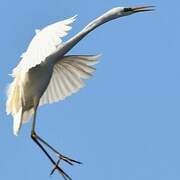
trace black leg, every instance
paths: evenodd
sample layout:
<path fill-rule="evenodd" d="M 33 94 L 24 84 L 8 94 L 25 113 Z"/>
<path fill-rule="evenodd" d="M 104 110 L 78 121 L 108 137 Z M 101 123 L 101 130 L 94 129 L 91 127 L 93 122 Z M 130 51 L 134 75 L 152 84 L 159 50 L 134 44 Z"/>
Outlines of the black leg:
<path fill-rule="evenodd" d="M 54 168 L 52 172 L 51 171 L 51 176 L 53 174 L 56 169 L 57 169 L 60 174 L 62 175 L 65 180 L 71 180 L 73 179 L 58 166 L 59 164 L 59 160 L 57 164 L 47 152 L 44 147 L 40 144 L 36 138 L 36 133 L 35 132 L 31 134 L 31 137 L 33 140 L 40 148 L 45 154 L 49 159 L 54 166 Z"/>
<path fill-rule="evenodd" d="M 51 146 L 44 140 L 36 134 L 36 138 L 45 145 L 49 148 L 55 153 L 56 153 L 56 154 L 59 158 L 59 159 L 64 161 L 71 165 L 73 165 L 73 163 L 82 164 L 81 162 L 75 160 L 63 155 L 60 153 L 55 149 Z"/>
<path fill-rule="evenodd" d="M 40 148 L 45 154 L 54 166 L 53 170 L 52 170 L 50 175 L 52 175 L 53 174 L 55 170 L 59 170 L 57 171 L 62 175 L 65 180 L 72 180 L 70 176 L 62 170 L 59 166 L 60 160 L 62 160 L 66 162 L 71 165 L 73 165 L 73 163 L 75 163 L 82 164 L 78 161 L 76 161 L 61 154 L 55 149 L 51 146 L 49 144 L 36 134 L 35 130 L 36 120 L 36 114 L 39 102 L 35 100 L 34 103 L 34 111 L 33 122 L 32 126 L 31 137 L 33 140 Z M 57 164 L 42 145 L 41 143 L 42 143 L 52 150 L 52 151 L 57 154 L 59 158 L 57 162 Z"/>

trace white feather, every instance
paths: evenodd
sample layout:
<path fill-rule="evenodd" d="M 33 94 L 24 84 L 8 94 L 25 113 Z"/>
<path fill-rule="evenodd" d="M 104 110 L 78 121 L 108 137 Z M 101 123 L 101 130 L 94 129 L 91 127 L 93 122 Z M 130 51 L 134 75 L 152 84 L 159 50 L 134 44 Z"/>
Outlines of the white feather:
<path fill-rule="evenodd" d="M 57 47 L 62 41 L 63 40 L 59 39 L 67 35 L 67 33 L 71 28 L 69 25 L 73 22 L 75 21 L 76 16 L 73 17 L 59 22 L 58 22 L 48 26 L 41 30 L 36 30 L 36 34 L 30 43 L 28 47 L 26 52 L 24 53 L 20 62 L 13 70 L 12 76 L 13 74 L 14 78 L 18 72 L 21 72 L 26 73 L 30 68 L 34 67 L 39 64 L 47 58 L 45 57 L 47 57 L 55 51 Z"/>
<path fill-rule="evenodd" d="M 21 107 L 18 112 L 14 115 L 13 125 L 13 129 L 14 135 L 16 135 L 17 136 L 20 130 L 22 123 L 22 107 Z"/>
<path fill-rule="evenodd" d="M 81 80 L 91 76 L 91 73 L 93 73 L 95 69 L 92 67 L 88 65 L 90 64 L 94 64 L 96 63 L 99 56 L 66 56 L 58 62 L 54 67 L 54 70 L 49 84 L 46 90 L 40 100 L 40 105 L 56 102 L 62 100 L 66 97 L 69 96 L 84 87 L 84 82 Z"/>

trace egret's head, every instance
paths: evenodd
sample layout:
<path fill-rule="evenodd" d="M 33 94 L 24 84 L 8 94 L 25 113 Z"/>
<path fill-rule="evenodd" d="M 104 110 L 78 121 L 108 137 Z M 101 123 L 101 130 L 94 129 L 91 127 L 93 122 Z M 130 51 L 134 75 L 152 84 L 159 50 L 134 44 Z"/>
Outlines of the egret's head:
<path fill-rule="evenodd" d="M 140 6 L 138 7 L 124 7 L 122 11 L 122 15 L 124 16 L 129 15 L 136 13 L 142 12 L 153 11 L 154 10 L 154 6 Z"/>
<path fill-rule="evenodd" d="M 141 6 L 137 7 L 117 7 L 112 9 L 111 12 L 113 14 L 118 18 L 118 17 L 123 16 L 131 15 L 132 14 L 142 12 L 152 11 L 154 10 L 154 6 Z"/>

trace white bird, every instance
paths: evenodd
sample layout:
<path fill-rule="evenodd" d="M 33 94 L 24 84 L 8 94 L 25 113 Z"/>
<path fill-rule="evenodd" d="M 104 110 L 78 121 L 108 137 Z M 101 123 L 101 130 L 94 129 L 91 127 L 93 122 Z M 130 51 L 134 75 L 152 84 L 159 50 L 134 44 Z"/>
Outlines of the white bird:
<path fill-rule="evenodd" d="M 132 7 L 128 8 L 124 7 L 117 7 L 110 10 L 90 23 L 80 32 L 69 40 L 63 43 L 61 38 L 67 35 L 68 31 L 72 28 L 70 26 L 75 20 L 76 16 L 71 18 L 48 26 L 41 30 L 36 29 L 36 34 L 30 43 L 25 53 L 22 54 L 20 63 L 13 70 L 12 75 L 14 79 L 9 86 L 7 94 L 8 97 L 6 107 L 7 113 L 12 115 L 14 120 L 13 125 L 14 134 L 18 135 L 22 124 L 28 121 L 33 115 L 33 119 L 31 135 L 32 138 L 46 155 L 55 167 L 51 173 L 51 174 L 57 169 L 65 179 L 71 179 L 71 177 L 62 170 L 59 166 L 60 159 L 72 165 L 74 163 L 80 163 L 61 154 L 36 134 L 35 130 L 36 118 L 36 114 L 38 106 L 62 100 L 81 89 L 84 85 L 83 79 L 89 78 L 96 68 L 91 67 L 97 62 L 99 55 L 70 55 L 66 56 L 66 53 L 70 50 L 84 37 L 90 32 L 99 26 L 107 22 L 120 17 L 130 15 L 135 13 L 153 10 L 153 6 L 143 6 L 139 7 Z M 45 145 L 58 155 L 58 162 L 55 162 L 45 149 L 43 145 Z"/>

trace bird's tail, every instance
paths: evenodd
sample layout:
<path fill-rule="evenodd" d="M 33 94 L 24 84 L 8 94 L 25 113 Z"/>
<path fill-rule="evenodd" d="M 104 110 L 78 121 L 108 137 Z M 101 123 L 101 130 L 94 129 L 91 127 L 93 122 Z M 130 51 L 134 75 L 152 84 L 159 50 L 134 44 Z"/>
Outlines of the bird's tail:
<path fill-rule="evenodd" d="M 6 110 L 7 114 L 12 114 L 13 118 L 13 130 L 15 135 L 18 135 L 18 133 L 20 129 L 22 122 L 22 112 L 21 95 L 21 88 L 19 84 L 20 78 L 20 76 L 16 76 L 13 81 L 9 86 L 7 92 L 7 97 L 8 97 L 6 105 Z"/>
<path fill-rule="evenodd" d="M 17 112 L 19 113 L 14 114 L 13 117 L 13 131 L 14 135 L 18 136 L 16 135 L 18 135 L 21 128 L 22 124 L 28 122 L 28 121 L 32 116 L 32 111 L 33 113 L 32 109 L 28 111 L 24 111 L 23 113 L 22 108 L 19 108 L 21 109 Z"/>
<path fill-rule="evenodd" d="M 21 82 L 21 77 L 22 76 L 18 75 L 14 78 L 13 82 L 9 85 L 7 92 L 8 100 L 7 98 L 6 109 L 7 114 L 12 114 L 13 118 L 13 131 L 16 136 L 17 136 L 20 130 L 22 123 L 27 122 L 30 118 L 32 114 L 32 110 L 26 111 L 23 110 L 22 103 L 22 88 L 19 82 Z"/>
<path fill-rule="evenodd" d="M 22 123 L 22 113 L 23 115 L 22 111 L 22 107 L 21 107 L 18 112 L 19 113 L 14 114 L 13 117 L 14 118 L 13 123 L 13 129 L 14 135 L 16 135 L 17 136 L 20 130 Z"/>

